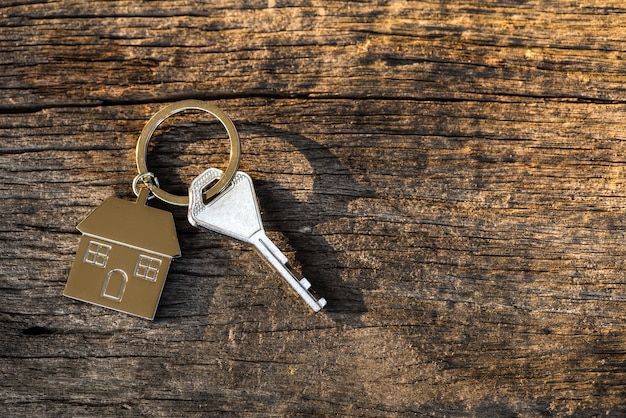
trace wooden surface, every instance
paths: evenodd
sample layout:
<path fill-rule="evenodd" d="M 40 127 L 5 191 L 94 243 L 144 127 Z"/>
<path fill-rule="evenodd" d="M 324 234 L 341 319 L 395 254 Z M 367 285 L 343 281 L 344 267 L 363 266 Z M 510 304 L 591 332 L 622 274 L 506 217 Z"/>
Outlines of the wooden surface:
<path fill-rule="evenodd" d="M 626 416 L 626 8 L 621 0 L 543 1 L 298 2 L 88 1 L 28 1 L 0 3 L 0 391 L 1 416 L 507 416 Z M 213 101 L 232 118 L 242 137 L 241 169 L 253 176 L 268 234 L 330 303 L 322 313 L 312 314 L 250 247 L 188 225 L 185 209 L 154 203 L 174 214 L 183 256 L 174 261 L 153 323 L 61 297 L 79 240 L 75 225 L 110 195 L 133 200 L 134 146 L 144 123 L 163 105 L 186 97 Z M 148 163 L 166 189 L 179 193 L 206 167 L 224 165 L 228 146 L 223 130 L 208 118 L 191 115 L 170 119 L 154 138 Z"/>

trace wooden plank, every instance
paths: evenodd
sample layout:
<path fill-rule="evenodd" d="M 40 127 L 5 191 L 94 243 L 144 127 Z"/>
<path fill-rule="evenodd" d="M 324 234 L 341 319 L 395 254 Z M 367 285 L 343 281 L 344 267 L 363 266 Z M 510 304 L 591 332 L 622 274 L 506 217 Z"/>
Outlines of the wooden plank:
<path fill-rule="evenodd" d="M 0 10 L 5 29 L 0 31 L 0 205 L 0 283 L 5 301 L 0 305 L 0 401 L 6 416 L 111 415 L 197 416 L 213 415 L 463 416 L 624 415 L 626 392 L 625 238 L 624 142 L 623 5 L 611 1 L 564 5 L 545 2 L 393 2 L 387 5 L 335 2 L 297 6 L 265 3 L 125 2 L 69 2 L 6 4 Z M 232 117 L 242 137 L 241 168 L 253 177 L 269 235 L 330 303 L 322 313 L 312 315 L 250 247 L 188 225 L 185 210 L 157 202 L 153 205 L 174 212 L 183 257 L 174 261 L 154 323 L 61 297 L 78 242 L 75 225 L 108 196 L 132 199 L 135 142 L 147 119 L 165 103 L 187 97 L 212 100 Z M 225 132 L 211 118 L 186 115 L 170 119 L 153 140 L 148 162 L 164 187 L 179 194 L 205 167 L 224 165 L 228 147 Z"/>
<path fill-rule="evenodd" d="M 480 5 L 470 1 L 452 5 L 424 2 L 393 3 L 387 6 L 365 6 L 359 3 L 340 2 L 308 7 L 243 7 L 229 4 L 199 7 L 191 1 L 146 4 L 130 2 L 69 2 L 62 9 L 44 3 L 2 8 L 6 29 L 0 61 L 4 65 L 2 101 L 4 108 L 35 107 L 54 105 L 166 100 L 181 97 L 285 96 L 290 97 L 373 97 L 427 99 L 479 99 L 496 100 L 512 96 L 550 97 L 595 100 L 624 100 L 624 89 L 619 82 L 622 69 L 624 7 L 618 2 L 560 5 L 540 4 L 521 7 L 514 1 Z"/>

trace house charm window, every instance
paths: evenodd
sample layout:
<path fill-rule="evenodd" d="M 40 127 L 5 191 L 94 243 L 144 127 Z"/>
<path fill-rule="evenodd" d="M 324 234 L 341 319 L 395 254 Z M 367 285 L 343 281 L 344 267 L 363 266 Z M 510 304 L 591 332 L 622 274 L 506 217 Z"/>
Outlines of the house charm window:
<path fill-rule="evenodd" d="M 111 246 L 94 241 L 90 241 L 87 248 L 83 261 L 86 263 L 95 265 L 95 266 L 104 268 L 106 266 L 111 248 Z"/>
<path fill-rule="evenodd" d="M 161 259 L 156 258 L 141 254 L 139 257 L 134 271 L 134 276 L 143 279 L 153 282 L 155 282 L 158 276 L 159 270 L 161 266 Z"/>

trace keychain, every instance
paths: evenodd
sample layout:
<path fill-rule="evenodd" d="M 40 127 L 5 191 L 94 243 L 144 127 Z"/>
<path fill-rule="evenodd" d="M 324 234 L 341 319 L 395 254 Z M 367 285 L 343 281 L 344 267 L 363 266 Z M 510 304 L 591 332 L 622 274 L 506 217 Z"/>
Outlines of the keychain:
<path fill-rule="evenodd" d="M 142 131 L 136 147 L 136 162 L 139 173 L 131 184 L 138 201 L 133 202 L 113 197 L 106 200 L 76 227 L 83 234 L 64 292 L 64 296 L 153 320 L 172 258 L 181 256 L 172 213 L 147 206 L 148 199 L 155 197 L 170 204 L 188 207 L 188 218 L 190 223 L 253 245 L 271 266 L 276 269 L 301 298 L 316 312 L 327 304 L 324 298 L 316 298 L 310 291 L 310 282 L 290 268 L 287 259 L 265 234 L 251 178 L 246 174 L 237 170 L 240 156 L 240 140 L 233 123 L 224 112 L 209 103 L 196 100 L 185 100 L 165 106 L 151 118 Z M 169 193 L 160 188 L 157 178 L 147 169 L 146 157 L 149 140 L 159 125 L 170 116 L 186 110 L 202 110 L 216 117 L 227 130 L 230 143 L 230 155 L 226 171 L 210 168 L 193 180 L 187 197 Z M 145 186 L 138 191 L 139 181 Z"/>

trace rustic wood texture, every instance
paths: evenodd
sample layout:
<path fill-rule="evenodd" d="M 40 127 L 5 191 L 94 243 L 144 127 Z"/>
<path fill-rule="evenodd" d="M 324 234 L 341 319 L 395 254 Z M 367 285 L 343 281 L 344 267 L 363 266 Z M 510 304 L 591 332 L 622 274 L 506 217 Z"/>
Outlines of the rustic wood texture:
<path fill-rule="evenodd" d="M 626 416 L 626 368 L 626 8 L 622 0 L 543 1 L 539 0 L 340 2 L 141 1 L 27 0 L 0 3 L 0 369 L 1 416 L 408 416 Z M 174 214 L 183 256 L 174 262 L 153 323 L 61 297 L 80 237 L 74 226 L 109 195 L 132 199 L 135 142 L 147 119 L 164 104 L 183 98 L 210 99 L 230 115 L 243 138 L 241 168 L 254 178 L 268 234 L 329 302 L 325 311 L 313 315 L 251 248 L 187 224 L 185 209 L 154 202 Z M 209 118 L 185 114 L 168 121 L 154 139 L 148 163 L 167 189 L 179 193 L 206 167 L 224 165 L 228 145 L 223 130 Z"/>

